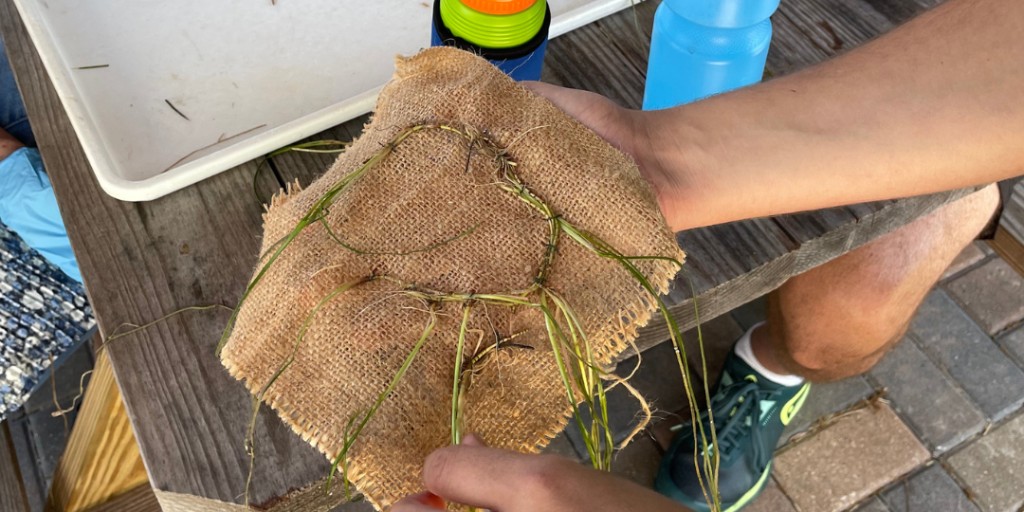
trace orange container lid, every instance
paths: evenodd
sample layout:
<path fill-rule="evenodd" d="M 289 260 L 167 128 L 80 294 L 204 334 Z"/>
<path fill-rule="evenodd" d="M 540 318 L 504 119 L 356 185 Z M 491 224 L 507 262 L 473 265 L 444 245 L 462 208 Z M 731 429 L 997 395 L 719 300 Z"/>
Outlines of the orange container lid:
<path fill-rule="evenodd" d="M 462 4 L 472 9 L 485 14 L 502 15 L 516 14 L 526 10 L 533 6 L 539 0 L 459 0 Z"/>

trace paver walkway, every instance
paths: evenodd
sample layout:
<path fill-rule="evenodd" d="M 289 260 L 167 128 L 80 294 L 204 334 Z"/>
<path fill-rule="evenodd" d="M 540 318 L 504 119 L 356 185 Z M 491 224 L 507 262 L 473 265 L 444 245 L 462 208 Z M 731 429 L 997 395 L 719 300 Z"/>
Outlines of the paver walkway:
<path fill-rule="evenodd" d="M 1024 507 L 1024 279 L 979 241 L 962 253 L 918 312 L 904 340 L 866 375 L 813 387 L 804 409 L 785 433 L 777 453 L 773 482 L 746 512 L 827 512 L 849 510 L 858 512 L 955 511 L 1018 512 Z M 651 486 L 661 454 L 672 436 L 668 428 L 679 422 L 678 415 L 660 413 L 662 419 L 617 456 L 615 471 L 646 485 Z M 684 409 L 678 390 L 655 376 L 678 370 L 666 344 L 647 352 L 635 382 L 662 412 Z M 711 352 L 709 368 L 718 369 L 727 350 L 744 329 L 763 318 L 763 302 L 755 302 L 703 327 L 706 348 Z M 625 432 L 637 407 L 624 397 L 618 397 L 613 415 L 618 430 Z M 574 433 L 570 431 L 551 449 L 571 456 L 577 453 Z"/>

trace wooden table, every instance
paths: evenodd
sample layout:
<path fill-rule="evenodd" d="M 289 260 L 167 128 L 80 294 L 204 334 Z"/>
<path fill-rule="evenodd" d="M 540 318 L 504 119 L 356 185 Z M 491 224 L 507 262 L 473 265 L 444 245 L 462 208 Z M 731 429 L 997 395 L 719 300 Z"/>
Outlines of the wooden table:
<path fill-rule="evenodd" d="M 102 332 L 108 333 L 124 322 L 141 323 L 190 305 L 236 303 L 256 261 L 262 210 L 252 191 L 256 161 L 248 163 L 169 196 L 147 203 L 124 203 L 108 197 L 98 187 L 76 137 L 11 1 L 0 0 L 0 25 Z M 110 347 L 109 353 L 152 485 L 165 510 L 238 510 L 249 463 L 243 443 L 251 398 L 212 355 L 227 315 L 210 311 L 184 313 Z M 965 193 L 961 191 L 731 224 L 678 234 L 679 243 L 689 252 L 688 273 L 697 290 L 703 318 L 710 319 L 774 289 L 789 277 L 836 257 Z M 650 24 L 657 2 L 652 0 L 550 42 L 546 64 L 545 81 L 598 92 L 634 108 L 641 103 Z M 925 8 L 932 0 L 784 0 L 775 21 L 775 38 L 768 62 L 769 73 L 778 75 L 827 58 L 879 34 Z M 317 487 L 329 470 L 326 459 L 288 430 L 271 411 L 261 414 L 258 425 L 259 462 L 252 488 L 253 502 L 272 510 L 323 510 L 334 502 Z M 268 171 L 260 174 L 255 183 L 263 198 L 293 179 L 308 184 L 333 160 L 328 156 L 290 154 L 275 158 Z M 684 324 L 691 325 L 687 284 L 680 284 L 668 299 Z M 358 134 L 365 119 L 357 119 L 313 138 L 351 139 Z M 654 324 L 642 331 L 641 347 L 649 347 L 665 339 L 663 326 Z"/>

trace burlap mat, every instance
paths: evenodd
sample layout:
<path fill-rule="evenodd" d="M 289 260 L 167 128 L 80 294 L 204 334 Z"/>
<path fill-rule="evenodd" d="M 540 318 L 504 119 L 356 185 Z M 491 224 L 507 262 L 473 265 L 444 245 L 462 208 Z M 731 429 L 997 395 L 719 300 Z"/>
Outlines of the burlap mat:
<path fill-rule="evenodd" d="M 309 227 L 285 250 L 245 302 L 222 356 L 223 364 L 255 394 L 289 355 L 305 320 L 314 306 L 339 285 L 372 275 L 387 275 L 414 285 L 455 292 L 508 292 L 531 284 L 548 243 L 548 222 L 536 210 L 496 186 L 495 161 L 478 151 L 471 155 L 464 140 L 444 130 L 424 130 L 396 146 L 392 154 L 339 195 L 325 218 L 338 241 L 319 223 Z M 322 177 L 303 190 L 276 197 L 266 216 L 262 255 L 288 233 L 331 186 L 378 152 L 405 128 L 426 122 L 440 122 L 482 131 L 506 148 L 523 182 L 569 222 L 592 232 L 626 255 L 657 255 L 684 258 L 633 161 L 548 102 L 515 83 L 478 56 L 452 49 L 434 48 L 398 61 L 396 75 L 381 93 L 374 116 L 364 132 Z M 429 321 L 428 305 L 395 292 L 397 283 L 378 280 L 337 296 L 315 315 L 292 364 L 270 388 L 265 400 L 300 435 L 331 459 L 338 453 L 351 417 L 367 410 L 392 377 Z M 512 335 L 521 347 L 505 348 L 475 374 L 466 397 L 465 431 L 477 433 L 489 445 L 527 452 L 538 451 L 565 427 L 569 410 L 541 316 L 535 309 L 473 305 L 467 352 Z M 448 304 L 439 310 L 436 328 L 404 379 L 370 422 L 350 453 L 348 476 L 377 508 L 386 508 L 404 495 L 421 490 L 421 466 L 428 453 L 449 443 L 452 381 L 462 304 Z M 650 317 L 654 302 L 618 262 L 600 258 L 563 236 L 546 285 L 570 302 L 586 328 L 602 364 L 609 364 Z M 666 261 L 636 263 L 662 293 L 677 269 Z"/>

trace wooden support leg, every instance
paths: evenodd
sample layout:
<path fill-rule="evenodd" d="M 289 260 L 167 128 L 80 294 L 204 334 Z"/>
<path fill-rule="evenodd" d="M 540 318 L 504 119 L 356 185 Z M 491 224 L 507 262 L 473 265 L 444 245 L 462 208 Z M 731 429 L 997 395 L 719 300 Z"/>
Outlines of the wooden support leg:
<path fill-rule="evenodd" d="M 994 238 L 988 242 L 995 252 L 1006 261 L 1020 274 L 1024 276 L 1024 178 L 1020 178 L 1013 187 L 1009 198 L 1004 198 L 1003 211 Z"/>
<path fill-rule="evenodd" d="M 1020 275 L 1024 276 L 1024 241 L 1016 239 L 1008 230 L 1001 226 L 997 229 L 993 239 L 989 240 L 989 244 L 997 254 L 1010 264 Z"/>
<path fill-rule="evenodd" d="M 15 512 L 28 511 L 28 503 L 23 486 L 19 467 L 12 443 L 7 423 L 0 421 L 0 510 Z"/>
<path fill-rule="evenodd" d="M 160 510 L 152 490 L 106 353 L 100 353 L 66 450 L 56 468 L 47 505 L 47 510 L 73 512 L 93 510 L 122 510 L 136 512 Z M 108 508 L 116 504 L 114 509 Z"/>

